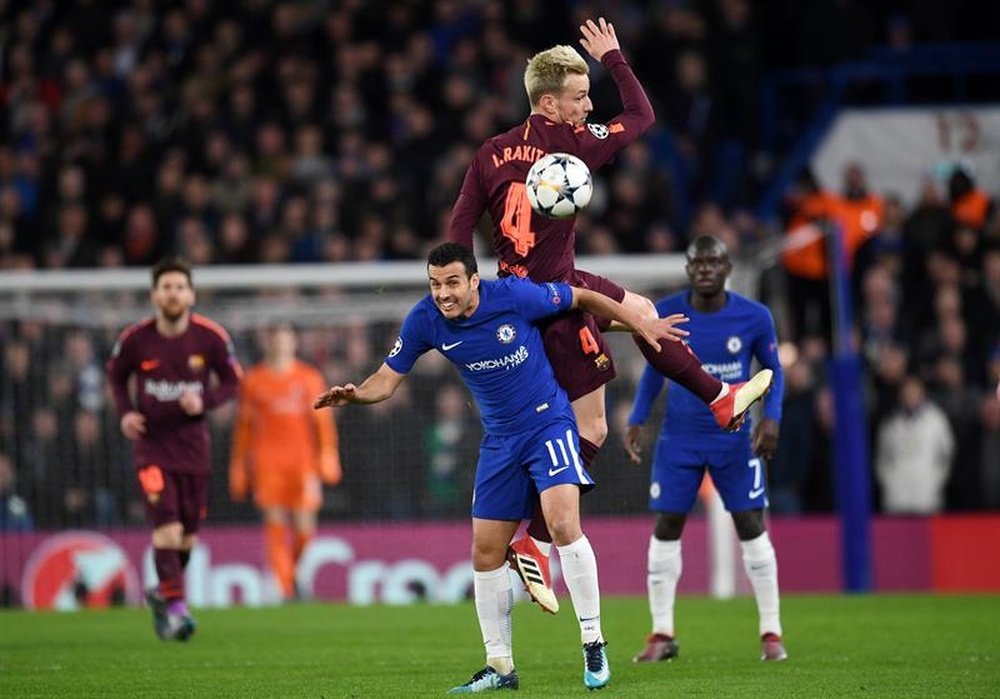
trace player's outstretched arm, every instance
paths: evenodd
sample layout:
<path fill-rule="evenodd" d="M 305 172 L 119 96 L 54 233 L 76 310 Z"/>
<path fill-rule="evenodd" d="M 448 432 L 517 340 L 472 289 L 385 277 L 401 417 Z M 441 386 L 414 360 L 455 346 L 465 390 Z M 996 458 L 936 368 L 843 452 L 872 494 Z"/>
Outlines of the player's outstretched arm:
<path fill-rule="evenodd" d="M 600 61 L 606 52 L 612 50 L 621 49 L 613 25 L 600 17 L 596 24 L 591 18 L 579 27 L 582 35 L 580 42 L 583 47 L 595 60 Z"/>
<path fill-rule="evenodd" d="M 676 326 L 689 320 L 685 315 L 677 313 L 663 318 L 641 315 L 604 295 L 587 289 L 572 286 L 573 296 L 572 308 L 580 308 L 597 316 L 622 323 L 637 334 L 658 351 L 660 350 L 659 340 L 678 341 L 689 335 L 689 332 Z"/>
<path fill-rule="evenodd" d="M 350 404 L 370 404 L 380 402 L 392 396 L 406 375 L 394 371 L 384 363 L 377 371 L 369 376 L 359 385 L 349 383 L 343 386 L 334 386 L 318 396 L 313 405 L 314 409 L 321 409 L 327 407 L 340 407 Z"/>

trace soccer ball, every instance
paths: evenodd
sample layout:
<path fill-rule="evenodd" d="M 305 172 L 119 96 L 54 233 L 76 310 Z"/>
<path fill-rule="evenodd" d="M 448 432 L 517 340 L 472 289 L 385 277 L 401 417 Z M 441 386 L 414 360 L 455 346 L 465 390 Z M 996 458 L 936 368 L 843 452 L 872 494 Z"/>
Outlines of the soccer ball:
<path fill-rule="evenodd" d="M 544 156 L 534 163 L 526 176 L 526 191 L 529 202 L 534 211 L 545 216 L 558 219 L 571 218 L 588 204 L 593 192 L 593 184 L 590 170 L 584 162 L 575 156 L 564 153 L 553 153 Z"/>

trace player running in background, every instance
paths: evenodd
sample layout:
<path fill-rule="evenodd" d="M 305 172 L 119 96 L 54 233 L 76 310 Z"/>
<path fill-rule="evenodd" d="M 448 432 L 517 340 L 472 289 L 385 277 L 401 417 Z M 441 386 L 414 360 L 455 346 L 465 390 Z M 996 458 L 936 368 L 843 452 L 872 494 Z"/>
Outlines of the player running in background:
<path fill-rule="evenodd" d="M 153 267 L 151 300 L 157 315 L 123 330 L 107 365 L 107 373 L 121 421 L 121 431 L 133 444 L 133 457 L 147 515 L 153 527 L 152 541 L 159 586 L 146 592 L 146 599 L 153 613 L 155 631 L 161 639 L 187 640 L 196 628 L 185 602 L 184 573 L 200 523 L 207 516 L 211 459 L 207 412 L 235 397 L 242 372 L 228 334 L 221 326 L 193 312 L 195 295 L 190 268 L 179 260 L 165 260 Z M 134 392 L 129 391 L 129 382 L 134 377 Z"/>
<path fill-rule="evenodd" d="M 506 557 L 508 546 L 522 519 L 531 515 L 538 497 L 558 551 L 570 596 L 579 621 L 584 655 L 584 684 L 589 688 L 604 687 L 611 677 L 601 627 L 598 576 L 595 554 L 580 525 L 579 500 L 581 490 L 589 490 L 595 484 L 581 462 L 575 420 L 565 391 L 557 384 L 534 321 L 579 307 L 631 326 L 647 342 L 656 343 L 660 338 L 676 340 L 686 333 L 671 327 L 684 317 L 658 319 L 640 316 L 602 295 L 562 283 L 536 284 L 520 278 L 481 282 L 472 251 L 456 243 L 445 243 L 432 250 L 427 261 L 431 293 L 415 305 L 404 320 L 399 338 L 382 366 L 359 385 L 334 386 L 316 400 L 316 407 L 377 403 L 391 397 L 419 357 L 434 348 L 456 365 L 479 406 L 484 432 L 476 474 L 472 509 L 474 589 L 476 607 L 488 663 L 465 684 L 451 690 L 456 693 L 518 688 L 511 647 L 512 586 Z"/>
<path fill-rule="evenodd" d="M 581 28 L 583 48 L 610 72 L 618 87 L 624 110 L 606 125 L 585 123 L 593 107 L 589 94 L 589 66 L 573 47 L 557 46 L 531 57 L 523 77 L 532 111 L 524 123 L 483 143 L 470 165 L 452 214 L 448 238 L 472 249 L 474 229 L 484 211 L 488 210 L 493 224 L 492 238 L 501 276 L 528 277 L 536 282 L 561 281 L 599 292 L 641 314 L 655 316 L 653 302 L 599 276 L 574 268 L 575 219 L 550 219 L 532 212 L 525 190 L 525 178 L 533 162 L 547 153 L 564 152 L 579 156 L 594 172 L 653 125 L 655 115 L 645 92 L 623 56 L 613 26 L 600 17 L 597 23 L 589 19 Z M 558 382 L 568 392 L 578 424 L 583 462 L 589 466 L 606 438 L 605 386 L 616 374 L 602 331 L 609 328 L 581 309 L 554 319 L 543 328 L 543 339 Z M 659 372 L 684 386 L 712 408 L 718 425 L 725 430 L 735 427 L 745 410 L 765 392 L 771 377 L 765 372 L 745 384 L 732 386 L 703 371 L 699 359 L 682 343 L 663 343 L 657 352 L 637 337 L 635 341 L 646 358 Z M 554 613 L 559 609 L 547 567 L 551 538 L 537 516 L 528 528 L 529 536 L 516 541 L 510 555 L 531 596 L 547 611 Z"/>
<path fill-rule="evenodd" d="M 322 503 L 321 481 L 329 485 L 338 484 L 341 478 L 338 435 L 332 415 L 312 411 L 313 398 L 327 386 L 322 374 L 315 368 L 296 358 L 297 339 L 294 330 L 285 324 L 269 330 L 266 340 L 264 361 L 249 370 L 241 384 L 237 418 L 234 428 L 229 473 L 230 496 L 241 502 L 252 488 L 256 505 L 263 512 L 267 558 L 285 600 L 297 598 L 295 574 L 302 553 L 315 534 L 318 511 Z"/>
<path fill-rule="evenodd" d="M 762 419 L 751 435 L 748 423 L 735 432 L 720 432 L 704 403 L 681 386 L 671 386 L 667 393 L 667 405 L 652 467 L 649 508 L 659 513 L 648 549 L 648 590 L 653 630 L 644 649 L 633 659 L 638 663 L 673 658 L 678 653 L 673 614 L 676 589 L 682 568 L 680 538 L 706 469 L 732 517 L 742 546 L 744 567 L 752 586 L 758 608 L 763 660 L 782 660 L 787 657 L 781 638 L 776 556 L 765 526 L 764 509 L 767 505 L 764 460 L 773 457 L 778 439 L 783 383 L 773 319 L 767 307 L 724 288 L 732 267 L 725 244 L 712 236 L 698 237 L 688 248 L 686 271 L 691 288 L 657 302 L 659 315 L 682 313 L 690 317 L 691 343 L 710 371 L 731 382 L 748 378 L 752 358 L 774 371 L 774 390 L 764 399 Z M 640 462 L 640 433 L 665 380 L 648 366 L 641 377 L 629 422 L 625 448 L 632 462 Z"/>

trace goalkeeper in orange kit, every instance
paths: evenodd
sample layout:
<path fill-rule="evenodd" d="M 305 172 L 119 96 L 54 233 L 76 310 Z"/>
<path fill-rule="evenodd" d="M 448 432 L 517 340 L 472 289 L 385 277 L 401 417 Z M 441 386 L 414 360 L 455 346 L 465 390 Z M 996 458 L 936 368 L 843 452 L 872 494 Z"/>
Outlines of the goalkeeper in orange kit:
<path fill-rule="evenodd" d="M 318 511 L 322 503 L 321 482 L 335 486 L 341 479 L 338 432 L 331 413 L 313 411 L 312 399 L 326 388 L 325 379 L 317 369 L 296 358 L 297 336 L 289 326 L 280 326 L 270 330 L 266 339 L 265 360 L 248 371 L 241 386 L 229 470 L 230 495 L 234 500 L 243 501 L 252 488 L 256 504 L 264 516 L 267 558 L 285 599 L 296 598 L 295 571 L 302 553 L 315 533 Z"/>

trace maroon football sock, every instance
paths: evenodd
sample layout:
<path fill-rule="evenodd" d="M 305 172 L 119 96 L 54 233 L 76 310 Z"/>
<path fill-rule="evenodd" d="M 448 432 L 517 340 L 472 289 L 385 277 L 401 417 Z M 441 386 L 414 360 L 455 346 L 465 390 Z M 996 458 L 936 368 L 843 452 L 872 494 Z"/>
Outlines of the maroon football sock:
<path fill-rule="evenodd" d="M 532 517 L 526 529 L 527 534 L 538 541 L 552 543 L 552 537 L 547 528 L 542 511 L 540 500 L 536 504 Z"/>
<path fill-rule="evenodd" d="M 580 436 L 579 440 L 581 461 L 584 468 L 589 468 L 601 447 Z"/>
<path fill-rule="evenodd" d="M 191 549 L 183 549 L 178 552 L 182 571 L 186 569 L 191 556 Z"/>
<path fill-rule="evenodd" d="M 154 555 L 155 568 L 160 581 L 159 590 L 163 598 L 168 602 L 184 599 L 184 581 L 179 550 L 171 549 L 154 548 Z"/>
<path fill-rule="evenodd" d="M 660 351 L 658 352 L 641 337 L 633 334 L 633 339 L 646 359 L 658 372 L 696 394 L 707 406 L 718 396 L 722 389 L 722 382 L 703 370 L 699 359 L 686 343 L 660 339 Z"/>

